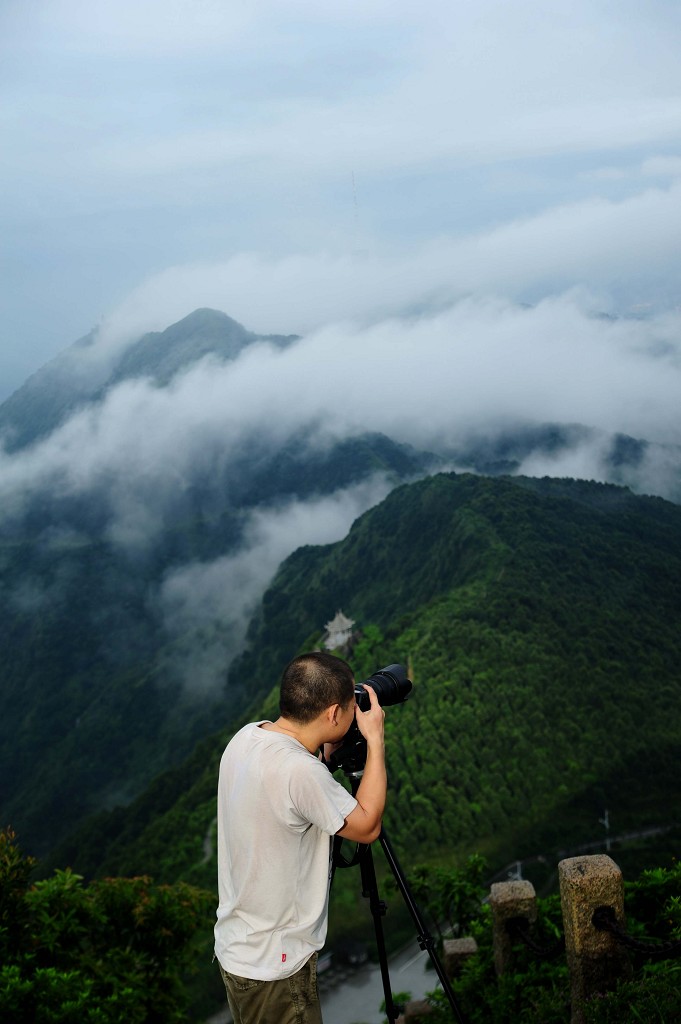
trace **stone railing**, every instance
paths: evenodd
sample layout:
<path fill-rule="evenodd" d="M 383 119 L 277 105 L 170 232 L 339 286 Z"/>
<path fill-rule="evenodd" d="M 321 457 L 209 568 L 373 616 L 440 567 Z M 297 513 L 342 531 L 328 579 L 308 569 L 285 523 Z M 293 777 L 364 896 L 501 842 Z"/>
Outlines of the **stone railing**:
<path fill-rule="evenodd" d="M 619 980 L 629 978 L 633 972 L 628 950 L 634 950 L 646 956 L 681 956 L 681 942 L 656 942 L 634 939 L 626 933 L 624 909 L 624 885 L 621 870 L 609 856 L 601 854 L 569 858 L 558 863 L 558 871 L 564 936 L 549 947 L 539 946 L 531 936 L 537 919 L 537 904 L 534 886 L 528 881 L 518 880 L 492 884 L 488 901 L 492 912 L 494 961 L 497 977 L 512 969 L 515 944 L 521 939 L 538 957 L 553 957 L 564 953 L 569 968 L 571 992 L 571 1024 L 584 1024 L 586 1003 L 593 997 L 613 989 Z M 465 961 L 477 952 L 475 940 L 464 938 L 444 941 L 444 965 L 449 977 L 454 979 Z M 425 1024 L 431 1011 L 426 999 L 407 1004 L 397 1024 Z"/>

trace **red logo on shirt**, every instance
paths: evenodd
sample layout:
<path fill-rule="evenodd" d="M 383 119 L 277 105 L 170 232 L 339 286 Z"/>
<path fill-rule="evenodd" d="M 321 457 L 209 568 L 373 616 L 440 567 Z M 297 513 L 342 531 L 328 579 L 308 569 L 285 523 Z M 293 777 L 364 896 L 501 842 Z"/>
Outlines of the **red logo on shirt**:
<path fill-rule="evenodd" d="M 282 963 L 285 963 L 286 961 L 287 956 L 284 952 L 282 955 Z"/>

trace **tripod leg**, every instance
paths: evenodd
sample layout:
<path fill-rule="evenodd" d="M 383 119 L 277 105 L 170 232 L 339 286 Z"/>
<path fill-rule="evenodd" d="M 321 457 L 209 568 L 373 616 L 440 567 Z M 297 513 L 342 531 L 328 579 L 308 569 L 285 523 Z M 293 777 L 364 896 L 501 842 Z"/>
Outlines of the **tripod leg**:
<path fill-rule="evenodd" d="M 417 929 L 417 938 L 421 949 L 427 951 L 440 980 L 444 992 L 453 1011 L 458 1024 L 466 1024 L 466 1020 L 458 1004 L 450 983 L 435 949 L 435 941 L 428 929 L 416 903 L 390 843 L 384 829 L 382 828 L 379 839 L 385 855 L 399 889 Z"/>
<path fill-rule="evenodd" d="M 363 897 L 369 897 L 371 913 L 374 921 L 376 941 L 384 993 L 387 1019 L 391 1024 L 395 1024 L 399 1013 L 393 1001 L 382 921 L 386 911 L 386 906 L 379 896 L 371 845 L 359 847 L 359 861 L 361 873 Z"/>

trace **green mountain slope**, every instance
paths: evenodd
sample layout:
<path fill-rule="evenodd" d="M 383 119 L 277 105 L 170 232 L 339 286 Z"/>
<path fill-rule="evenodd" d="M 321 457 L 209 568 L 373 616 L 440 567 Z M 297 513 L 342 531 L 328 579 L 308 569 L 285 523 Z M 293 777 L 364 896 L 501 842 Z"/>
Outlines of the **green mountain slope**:
<path fill-rule="evenodd" d="M 230 636 L 221 637 L 218 625 L 170 631 L 165 627 L 158 596 L 166 575 L 187 564 L 206 564 L 239 551 L 250 509 L 274 507 L 287 500 L 319 497 L 382 473 L 395 482 L 422 471 L 429 459 L 378 434 L 342 441 L 324 451 L 309 453 L 302 437 L 277 449 L 253 445 L 243 466 L 226 466 L 222 475 L 196 481 L 192 489 L 177 495 L 155 544 L 127 553 L 107 537 L 107 507 L 96 492 L 65 502 L 36 497 L 22 519 L 0 525 L 0 624 L 4 652 L 0 664 L 0 819 L 13 823 L 34 853 L 42 855 L 94 810 L 127 802 L 145 788 L 155 775 L 185 758 L 200 738 L 213 730 L 218 707 L 234 717 L 253 696 L 252 684 L 234 677 L 226 688 Z M 197 665 L 193 654 L 212 642 L 225 653 L 221 679 L 198 699 L 185 692 L 184 682 L 167 669 L 180 658 Z"/>
<path fill-rule="evenodd" d="M 570 481 L 536 481 L 443 474 L 395 490 L 381 505 L 362 516 L 339 544 L 300 549 L 283 564 L 251 626 L 249 649 L 233 668 L 232 677 L 258 690 L 273 686 L 286 659 L 317 642 L 323 624 L 339 606 L 366 631 L 351 657 L 359 678 L 394 660 L 408 665 L 415 685 L 410 701 L 386 712 L 390 791 L 386 823 L 399 850 L 411 862 L 428 856 L 449 859 L 477 849 L 501 859 L 530 852 L 537 838 L 560 845 L 568 836 L 592 839 L 598 813 L 608 806 L 622 828 L 673 819 L 679 812 L 681 790 L 675 769 L 681 747 L 681 509 L 660 499 L 639 498 L 617 487 Z M 130 808 L 97 818 L 58 853 L 85 872 L 148 872 L 167 880 L 179 877 L 211 884 L 214 873 L 211 832 L 217 763 L 230 729 L 228 721 L 220 734 L 204 742 L 182 769 L 162 778 Z M 272 691 L 266 702 L 252 706 L 250 716 L 275 714 L 276 703 Z"/>

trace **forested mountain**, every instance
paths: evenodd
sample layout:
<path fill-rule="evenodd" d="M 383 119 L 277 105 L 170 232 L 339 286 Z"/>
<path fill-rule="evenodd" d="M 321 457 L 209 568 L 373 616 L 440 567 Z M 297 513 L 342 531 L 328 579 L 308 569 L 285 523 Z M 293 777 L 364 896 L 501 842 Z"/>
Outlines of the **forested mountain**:
<path fill-rule="evenodd" d="M 43 856 L 95 811 L 128 804 L 160 773 L 179 764 L 220 723 L 227 728 L 270 688 L 287 654 L 314 638 L 340 605 L 366 629 L 375 627 L 387 634 L 361 665 L 371 672 L 381 660 L 413 658 L 415 675 L 426 676 L 451 640 L 446 634 L 420 660 L 402 639 L 401 622 L 419 622 L 455 593 L 460 601 L 470 578 L 473 602 L 480 600 L 481 572 L 507 578 L 510 562 L 491 559 L 520 546 L 517 537 L 487 546 L 496 529 L 470 511 L 457 520 L 436 487 L 422 508 L 406 490 L 356 525 L 341 546 L 323 544 L 346 535 L 350 524 L 397 486 L 454 465 L 494 474 L 516 472 L 528 456 L 547 458 L 590 444 L 599 432 L 580 424 L 511 424 L 466 436 L 450 433 L 426 449 L 362 427 L 362 410 L 348 409 L 307 338 L 255 334 L 216 310 L 198 310 L 167 329 L 109 350 L 95 331 L 36 374 L 0 408 L 0 635 L 0 819 L 14 824 L 29 851 Z M 651 464 L 649 444 L 639 439 L 598 435 L 602 464 L 615 481 Z M 628 503 L 648 523 L 636 499 L 617 488 L 595 488 L 596 505 Z M 677 457 L 673 452 L 666 470 L 666 493 L 675 494 Z M 481 481 L 464 486 L 511 488 L 510 495 L 528 494 L 507 481 Z M 374 406 L 399 412 L 398 396 L 379 393 Z M 554 558 L 572 561 L 568 546 L 556 538 Z M 553 577 L 557 567 L 537 561 L 536 578 Z M 260 601 L 278 566 L 294 550 L 274 584 Z M 564 484 L 571 509 L 579 485 Z"/>
<path fill-rule="evenodd" d="M 230 679 L 250 684 L 254 694 L 273 685 L 285 660 L 320 641 L 320 610 L 341 606 L 362 630 L 350 657 L 360 679 L 394 660 L 407 665 L 415 686 L 406 704 L 386 710 L 390 790 L 386 824 L 409 863 L 428 856 L 449 859 L 477 850 L 501 859 L 537 852 L 531 845 L 540 840 L 557 849 L 569 839 L 591 838 L 606 805 L 621 829 L 676 820 L 681 792 L 676 769 L 681 747 L 681 509 L 663 500 L 637 497 L 618 487 L 580 482 L 442 474 L 397 489 L 379 506 L 362 515 L 345 539 L 333 545 L 300 548 L 283 564 L 252 623 L 247 650 L 233 667 Z M 213 886 L 214 866 L 211 841 L 217 763 L 231 728 L 226 727 L 202 744 L 181 768 L 160 778 L 132 807 L 96 819 L 57 854 L 86 873 L 151 873 L 168 881 L 180 877 Z M 265 702 L 256 699 L 248 714 L 265 717 L 277 713 L 274 689 Z"/>

